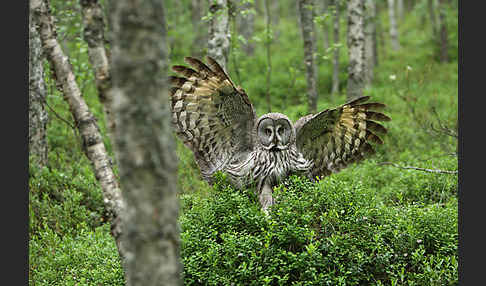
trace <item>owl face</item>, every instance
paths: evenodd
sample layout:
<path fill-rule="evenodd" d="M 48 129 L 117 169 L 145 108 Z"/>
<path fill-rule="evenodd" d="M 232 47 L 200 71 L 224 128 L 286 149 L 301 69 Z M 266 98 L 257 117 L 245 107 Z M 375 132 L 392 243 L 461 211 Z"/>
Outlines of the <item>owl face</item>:
<path fill-rule="evenodd" d="M 271 151 L 279 151 L 288 149 L 291 144 L 293 143 L 295 135 L 294 129 L 291 124 L 290 120 L 284 115 L 270 114 L 266 114 L 259 119 L 257 126 L 257 134 L 259 142 L 264 149 Z"/>

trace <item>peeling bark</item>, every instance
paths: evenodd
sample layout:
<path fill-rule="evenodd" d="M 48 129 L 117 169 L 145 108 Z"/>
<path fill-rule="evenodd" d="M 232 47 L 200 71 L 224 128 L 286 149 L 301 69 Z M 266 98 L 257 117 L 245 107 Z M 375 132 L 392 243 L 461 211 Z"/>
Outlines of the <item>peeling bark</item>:
<path fill-rule="evenodd" d="M 313 19 L 314 0 L 299 0 L 298 5 L 304 48 L 304 62 L 306 69 L 307 88 L 308 106 L 308 113 L 315 113 L 317 110 L 317 70 L 314 53 L 315 53 L 315 29 Z"/>
<path fill-rule="evenodd" d="M 47 164 L 48 145 L 47 144 L 46 133 L 48 118 L 48 114 L 44 107 L 44 103 L 46 99 L 46 88 L 44 80 L 44 76 L 42 50 L 40 36 L 36 28 L 38 24 L 36 19 L 30 12 L 29 17 L 29 155 L 34 157 L 36 163 L 42 166 Z"/>
<path fill-rule="evenodd" d="M 391 45 L 392 49 L 396 51 L 400 49 L 400 43 L 399 45 L 398 35 L 397 20 L 395 10 L 395 0 L 388 0 L 388 8 L 390 25 L 389 30 L 391 42 Z"/>
<path fill-rule="evenodd" d="M 363 0 L 348 0 L 348 10 L 347 8 L 348 23 L 347 40 L 349 59 L 348 73 L 347 90 L 347 99 L 350 100 L 362 96 L 364 84 L 365 76 L 364 37 L 364 9 Z"/>
<path fill-rule="evenodd" d="M 50 13 L 50 9 L 46 0 L 30 0 L 30 11 L 36 19 L 39 24 L 38 29 L 42 43 L 43 51 L 47 58 L 50 64 L 56 79 L 57 84 L 64 96 L 64 100 L 67 102 L 83 141 L 83 150 L 88 158 L 91 162 L 97 180 L 101 187 L 105 209 L 108 214 L 111 224 L 111 232 L 115 239 L 117 244 L 120 257 L 124 256 L 123 247 L 120 243 L 121 226 L 120 223 L 120 215 L 123 211 L 125 206 L 122 198 L 120 189 L 115 176 L 97 124 L 96 119 L 91 112 L 83 98 L 77 83 L 68 58 L 64 53 L 56 38 L 55 28 L 53 24 L 54 20 Z"/>
<path fill-rule="evenodd" d="M 170 122 L 167 70 L 168 66 L 168 55 L 165 12 L 163 2 L 158 0 L 141 0 L 136 2 L 128 0 L 111 1 L 113 31 L 112 62 L 113 100 L 113 109 L 117 125 L 115 140 L 123 194 L 126 204 L 126 210 L 123 216 L 123 240 L 127 255 L 124 263 L 127 285 L 180 285 L 182 265 L 179 260 L 180 254 L 180 232 L 178 224 L 179 201 L 177 194 L 177 158 L 175 154 L 176 147 Z"/>
<path fill-rule="evenodd" d="M 113 99 L 109 91 L 111 87 L 111 82 L 109 60 L 105 46 L 105 38 L 104 34 L 105 24 L 104 15 L 102 7 L 98 2 L 98 0 L 80 0 L 84 30 L 84 39 L 88 45 L 88 50 L 89 60 L 94 72 L 95 80 L 99 99 L 103 107 L 104 114 L 106 119 L 108 134 L 112 144 L 114 141 L 114 135 L 116 126 L 111 107 Z"/>
<path fill-rule="evenodd" d="M 227 70 L 227 66 L 229 54 L 230 42 L 229 23 L 228 4 L 227 0 L 209 0 L 209 10 L 212 15 L 209 26 L 208 50 L 207 54 L 213 58 L 222 66 L 225 71 Z"/>

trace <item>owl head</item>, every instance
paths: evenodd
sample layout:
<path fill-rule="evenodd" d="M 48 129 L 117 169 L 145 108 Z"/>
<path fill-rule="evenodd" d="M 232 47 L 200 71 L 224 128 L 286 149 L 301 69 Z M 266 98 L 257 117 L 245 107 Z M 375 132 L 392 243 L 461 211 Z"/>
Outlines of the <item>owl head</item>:
<path fill-rule="evenodd" d="M 268 113 L 261 116 L 257 121 L 255 125 L 255 129 L 257 144 L 264 149 L 270 151 L 278 151 L 287 150 L 291 145 L 295 143 L 295 130 L 291 122 L 287 116 L 283 114 L 279 113 Z"/>

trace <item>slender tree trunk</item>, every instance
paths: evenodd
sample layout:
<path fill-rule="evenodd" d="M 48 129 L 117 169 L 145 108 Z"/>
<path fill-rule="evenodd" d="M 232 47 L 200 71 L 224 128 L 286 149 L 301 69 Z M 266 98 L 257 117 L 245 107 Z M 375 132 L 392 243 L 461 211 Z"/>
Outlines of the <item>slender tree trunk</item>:
<path fill-rule="evenodd" d="M 37 18 L 32 16 L 32 11 L 30 11 L 29 16 L 29 155 L 36 159 L 33 161 L 41 166 L 45 166 L 47 164 L 48 146 L 46 136 L 46 132 L 48 119 L 48 115 L 44 105 L 46 98 L 46 88 L 44 80 L 43 59 L 41 41 L 40 36 L 36 28 L 38 24 Z"/>
<path fill-rule="evenodd" d="M 123 217 L 123 238 L 127 253 L 124 265 L 126 273 L 127 285 L 181 285 L 180 238 L 178 223 L 179 204 L 176 183 L 177 173 L 177 158 L 175 154 L 175 144 L 170 123 L 170 119 L 167 72 L 168 62 L 166 23 L 163 1 L 155 0 L 141 0 L 134 3 L 129 0 L 112 1 L 113 43 L 112 70 L 115 117 L 119 127 L 116 133 L 116 147 L 123 193 L 126 203 L 126 211 Z"/>
<path fill-rule="evenodd" d="M 49 13 L 48 0 L 30 0 L 30 10 L 39 25 L 38 28 L 42 43 L 43 51 L 49 62 L 55 76 L 57 84 L 64 96 L 65 101 L 67 102 L 83 141 L 83 150 L 90 161 L 94 170 L 95 176 L 101 187 L 105 208 L 111 223 L 111 232 L 114 237 L 118 247 L 119 254 L 123 258 L 125 253 L 120 237 L 122 231 L 120 221 L 121 215 L 125 209 L 124 202 L 122 198 L 120 189 L 113 171 L 109 157 L 102 139 L 96 119 L 89 109 L 83 98 L 80 90 L 78 86 L 68 58 L 63 52 L 56 38 L 56 32 L 53 24 L 54 20 Z"/>
<path fill-rule="evenodd" d="M 333 13 L 333 42 L 334 46 L 333 53 L 333 64 L 332 87 L 332 94 L 339 94 L 339 76 L 340 68 L 339 70 L 340 60 L 339 62 L 340 48 L 339 46 L 340 42 L 340 9 L 339 0 L 331 0 L 330 5 L 334 6 Z"/>
<path fill-rule="evenodd" d="M 272 28 L 273 30 L 273 37 L 277 42 L 280 34 L 280 30 L 278 29 L 280 21 L 280 13 L 281 9 L 280 5 L 280 1 L 278 1 L 272 0 L 274 1 L 270 1 L 270 8 L 271 14 L 270 12 L 271 17 L 270 19 Z"/>
<path fill-rule="evenodd" d="M 324 22 L 322 23 L 323 35 L 323 46 L 324 50 L 326 50 L 330 47 L 329 34 L 329 27 L 326 22 Z M 322 13 L 325 14 L 325 13 L 329 13 L 329 0 L 322 0 Z"/>
<path fill-rule="evenodd" d="M 365 45 L 364 34 L 364 9 L 363 0 L 349 0 L 347 12 L 348 18 L 348 23 L 347 40 L 349 59 L 347 90 L 347 99 L 350 100 L 362 96 L 365 79 L 365 58 L 364 54 L 365 50 L 364 45 Z"/>
<path fill-rule="evenodd" d="M 227 70 L 227 66 L 229 54 L 230 44 L 229 21 L 228 8 L 228 4 L 227 0 L 209 0 L 209 9 L 212 15 L 210 22 L 209 28 L 208 51 L 208 55 L 215 59 L 223 68 L 223 69 Z"/>
<path fill-rule="evenodd" d="M 194 39 L 191 48 L 192 55 L 195 57 L 202 57 L 203 53 L 207 35 L 206 35 L 205 31 L 207 31 L 206 23 L 201 20 L 205 12 L 203 0 L 191 0 L 191 19 L 194 36 Z"/>
<path fill-rule="evenodd" d="M 397 10 L 398 22 L 402 22 L 404 18 L 404 1 L 402 0 L 397 0 Z"/>
<path fill-rule="evenodd" d="M 247 2 L 242 5 L 242 11 L 237 14 L 237 20 L 238 32 L 242 35 L 246 42 L 241 46 L 246 55 L 253 55 L 254 51 L 254 45 L 252 39 L 254 33 L 255 9 L 254 4 L 250 2 Z"/>
<path fill-rule="evenodd" d="M 89 60 L 92 66 L 94 72 L 96 85 L 99 99 L 103 106 L 103 109 L 106 120 L 109 137 L 113 145 L 114 142 L 114 135 L 116 126 L 111 107 L 113 99 L 109 91 L 111 87 L 111 80 L 108 53 L 105 47 L 105 35 L 104 37 L 105 22 L 103 10 L 98 0 L 80 0 L 82 16 L 83 16 L 84 38 L 88 45 L 88 50 Z"/>
<path fill-rule="evenodd" d="M 437 17 L 435 11 L 437 7 L 436 3 L 435 5 L 435 0 L 428 0 L 427 5 L 428 3 L 428 7 L 429 17 L 431 22 L 433 37 L 435 39 L 439 38 L 438 37 L 439 32 L 438 23 Z"/>
<path fill-rule="evenodd" d="M 398 32 L 396 15 L 395 10 L 395 0 L 388 0 L 388 8 L 390 25 L 389 30 L 391 42 L 391 46 L 394 51 L 400 50 L 400 46 L 398 36 L 399 38 Z"/>
<path fill-rule="evenodd" d="M 376 13 L 375 0 L 365 0 L 365 26 L 364 30 L 365 40 L 365 87 L 368 88 L 371 86 L 373 80 L 374 74 L 374 68 L 376 53 L 375 55 L 376 40 L 375 42 L 376 29 L 375 25 Z"/>
<path fill-rule="evenodd" d="M 271 11 L 269 5 L 269 0 L 264 0 L 265 2 L 265 9 L 266 31 L 266 41 L 265 41 L 267 56 L 267 67 L 266 84 L 266 88 L 267 108 L 268 112 L 271 112 L 271 95 L 270 91 L 271 87 L 271 74 L 272 70 L 271 59 L 271 51 L 270 49 L 272 41 L 272 37 L 270 28 L 271 22 Z"/>
<path fill-rule="evenodd" d="M 448 5 L 447 1 L 444 0 L 440 0 L 439 4 L 439 13 L 440 41 L 440 61 L 443 62 L 447 62 L 449 61 L 448 50 L 448 35 L 446 19 L 446 5 Z"/>
<path fill-rule="evenodd" d="M 298 0 L 301 28 L 304 46 L 304 63 L 306 67 L 307 86 L 308 106 L 308 113 L 315 113 L 317 110 L 317 69 L 314 56 L 315 48 L 315 31 L 313 19 L 314 0 Z"/>
<path fill-rule="evenodd" d="M 385 38 L 385 32 L 380 20 L 379 20 L 375 22 L 376 26 L 376 40 L 379 52 L 376 53 L 377 55 L 380 54 L 383 60 L 384 58 L 385 60 L 387 53 L 386 55 Z M 378 5 L 376 6 L 377 10 L 377 15 L 381 15 L 378 11 L 379 6 Z M 374 65 L 377 66 L 378 64 L 378 56 L 376 57 L 377 63 Z"/>

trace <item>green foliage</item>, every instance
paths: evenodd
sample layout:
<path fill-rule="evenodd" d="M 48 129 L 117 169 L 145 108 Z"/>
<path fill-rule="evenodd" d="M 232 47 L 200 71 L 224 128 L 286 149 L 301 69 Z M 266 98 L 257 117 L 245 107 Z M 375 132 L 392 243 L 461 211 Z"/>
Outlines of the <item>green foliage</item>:
<path fill-rule="evenodd" d="M 120 261 L 114 240 L 109 231 L 109 225 L 106 224 L 93 230 L 89 230 L 82 228 L 77 235 L 60 235 L 47 226 L 37 235 L 30 236 L 29 244 L 29 285 L 124 285 L 124 276 Z"/>
<path fill-rule="evenodd" d="M 299 285 L 343 285 L 344 280 L 349 285 L 366 285 L 381 282 L 387 284 L 406 281 L 410 285 L 428 285 L 431 272 L 437 285 L 453 285 L 457 279 L 457 201 L 453 199 L 444 205 L 432 204 L 426 206 L 417 204 L 395 207 L 388 207 L 375 198 L 375 192 L 358 181 L 353 184 L 342 178 L 330 177 L 316 184 L 300 177 L 292 177 L 273 191 L 278 204 L 273 206 L 268 220 L 260 210 L 252 190 L 236 191 L 220 179 L 214 186 L 215 192 L 204 198 L 195 200 L 188 196 L 182 196 L 185 213 L 181 218 L 182 236 L 182 254 L 184 266 L 184 278 L 187 285 L 201 284 L 214 285 L 289 285 L 295 283 Z"/>

